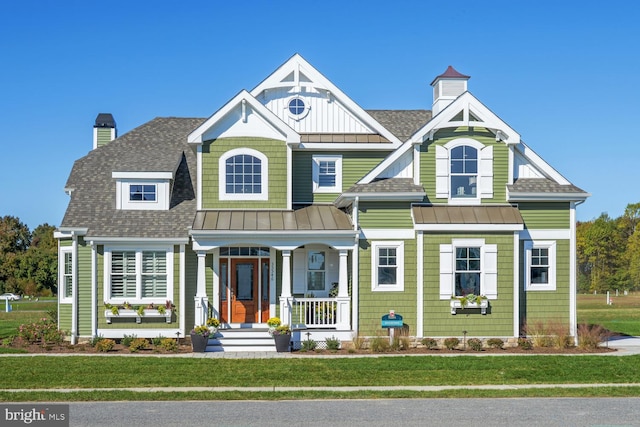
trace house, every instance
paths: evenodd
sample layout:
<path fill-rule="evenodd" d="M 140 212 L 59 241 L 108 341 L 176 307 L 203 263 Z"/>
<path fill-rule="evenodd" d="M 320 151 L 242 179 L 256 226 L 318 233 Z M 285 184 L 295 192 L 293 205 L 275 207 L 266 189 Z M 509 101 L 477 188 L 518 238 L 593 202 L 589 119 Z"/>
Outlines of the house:
<path fill-rule="evenodd" d="M 295 340 L 334 337 L 344 340 L 380 333 L 382 316 L 395 313 L 409 336 L 433 338 L 455 336 L 516 338 L 528 321 L 564 322 L 576 336 L 576 261 L 575 211 L 590 195 L 571 183 L 523 142 L 520 135 L 468 91 L 469 77 L 450 67 L 432 81 L 433 103 L 430 110 L 365 110 L 297 53 L 250 91 L 242 90 L 208 118 L 156 118 L 117 138 L 114 116 L 100 113 L 95 122 L 93 150 L 75 162 L 65 188 L 71 200 L 56 236 L 59 240 L 59 328 L 69 332 L 72 341 L 98 336 L 117 338 L 134 334 L 139 337 L 184 336 L 212 315 L 223 323 L 218 339 L 210 341 L 212 349 L 225 350 L 224 339 L 234 338 L 235 332 L 263 331 L 268 318 L 278 316 L 296 328 Z"/>

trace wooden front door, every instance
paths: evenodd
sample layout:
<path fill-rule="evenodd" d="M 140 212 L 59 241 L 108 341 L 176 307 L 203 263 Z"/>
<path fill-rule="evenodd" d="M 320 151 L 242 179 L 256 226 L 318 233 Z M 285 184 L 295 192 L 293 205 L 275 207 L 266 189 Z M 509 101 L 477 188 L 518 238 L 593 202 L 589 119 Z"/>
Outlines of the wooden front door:
<path fill-rule="evenodd" d="M 266 321 L 265 316 L 268 316 L 268 271 L 260 277 L 259 259 L 241 259 L 232 258 L 228 260 L 221 260 L 220 268 L 221 276 L 221 302 L 220 307 L 222 321 L 232 323 L 258 323 Z M 268 268 L 268 263 L 263 263 L 262 268 Z M 267 283 L 260 285 L 267 279 Z"/>

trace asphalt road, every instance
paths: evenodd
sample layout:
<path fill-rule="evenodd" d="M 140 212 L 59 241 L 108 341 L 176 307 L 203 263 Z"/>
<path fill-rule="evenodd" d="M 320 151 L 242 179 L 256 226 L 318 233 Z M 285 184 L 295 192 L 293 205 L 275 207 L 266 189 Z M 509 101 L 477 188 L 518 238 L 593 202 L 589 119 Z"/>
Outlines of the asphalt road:
<path fill-rule="evenodd" d="M 640 398 L 508 398 L 504 399 L 406 399 L 350 400 L 276 401 L 209 401 L 187 402 L 100 402 L 70 403 L 70 426 L 160 426 L 166 427 L 173 426 L 258 426 L 262 427 L 279 426 L 399 426 L 496 426 L 550 426 L 554 427 L 589 426 L 640 426 Z"/>

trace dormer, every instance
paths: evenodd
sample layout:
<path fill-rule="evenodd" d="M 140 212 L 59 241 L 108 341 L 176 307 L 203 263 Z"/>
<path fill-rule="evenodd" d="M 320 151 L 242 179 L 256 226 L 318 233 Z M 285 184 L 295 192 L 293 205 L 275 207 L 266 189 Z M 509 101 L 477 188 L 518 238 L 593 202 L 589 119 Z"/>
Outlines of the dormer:
<path fill-rule="evenodd" d="M 172 172 L 113 172 L 112 176 L 116 181 L 116 209 L 121 210 L 168 210 L 170 206 L 171 184 L 174 177 Z"/>
<path fill-rule="evenodd" d="M 438 76 L 430 83 L 433 88 L 433 103 L 432 110 L 433 116 L 435 116 L 455 100 L 459 96 L 468 90 L 467 85 L 470 76 L 464 75 L 455 70 L 452 66 L 448 66 L 447 70 L 442 74 Z"/>

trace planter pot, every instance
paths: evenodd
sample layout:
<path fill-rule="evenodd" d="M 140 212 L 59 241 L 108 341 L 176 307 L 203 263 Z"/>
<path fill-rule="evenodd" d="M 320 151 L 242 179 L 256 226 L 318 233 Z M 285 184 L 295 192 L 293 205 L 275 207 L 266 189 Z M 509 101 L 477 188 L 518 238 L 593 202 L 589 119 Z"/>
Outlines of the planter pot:
<path fill-rule="evenodd" d="M 290 345 L 291 335 L 285 334 L 287 335 L 275 335 L 273 336 L 275 343 L 277 353 L 278 352 L 289 352 L 290 350 Z"/>
<path fill-rule="evenodd" d="M 211 326 L 208 327 L 208 328 L 210 332 L 210 337 L 212 337 L 218 332 L 218 328 Z"/>
<path fill-rule="evenodd" d="M 199 334 L 191 334 L 192 351 L 195 352 L 204 352 L 206 348 L 209 338 L 210 337 L 205 337 Z"/>

